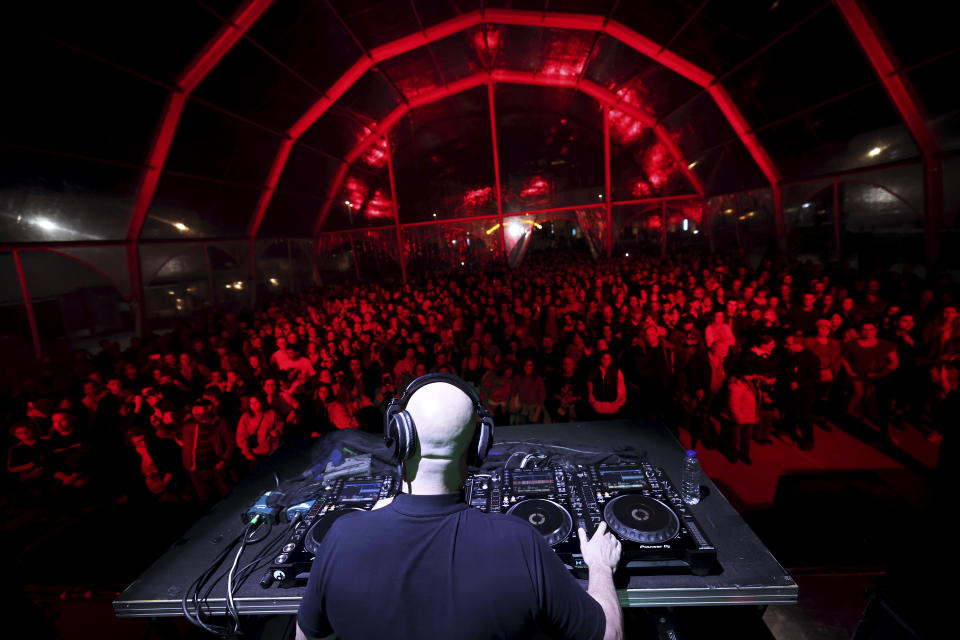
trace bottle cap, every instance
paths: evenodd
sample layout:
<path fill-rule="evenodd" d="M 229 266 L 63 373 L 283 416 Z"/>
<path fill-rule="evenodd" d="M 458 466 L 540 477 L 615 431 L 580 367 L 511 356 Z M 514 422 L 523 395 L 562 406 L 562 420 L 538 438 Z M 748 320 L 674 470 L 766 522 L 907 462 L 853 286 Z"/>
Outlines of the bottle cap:
<path fill-rule="evenodd" d="M 686 453 L 686 457 L 691 458 L 696 458 L 697 454 L 695 450 L 687 450 Z"/>

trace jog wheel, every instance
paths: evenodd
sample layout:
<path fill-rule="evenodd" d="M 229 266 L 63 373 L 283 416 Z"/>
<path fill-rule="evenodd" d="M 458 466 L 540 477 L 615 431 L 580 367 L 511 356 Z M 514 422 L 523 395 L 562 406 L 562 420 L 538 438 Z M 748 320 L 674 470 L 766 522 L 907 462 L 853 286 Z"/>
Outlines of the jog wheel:
<path fill-rule="evenodd" d="M 558 504 L 552 501 L 544 499 L 529 499 L 516 503 L 507 512 L 528 522 L 542 534 L 549 545 L 554 546 L 567 538 L 572 530 L 573 525 L 571 517 L 567 511 Z"/>
<path fill-rule="evenodd" d="M 680 525 L 676 514 L 663 502 L 643 495 L 628 494 L 619 496 L 607 503 L 604 509 L 604 517 L 609 527 L 622 538 L 644 544 L 660 544 L 670 540 L 678 534 Z"/>
<path fill-rule="evenodd" d="M 362 511 L 362 509 L 349 507 L 332 511 L 325 514 L 316 521 L 307 532 L 304 538 L 304 545 L 309 553 L 316 555 L 320 544 L 334 522 L 348 513 Z"/>

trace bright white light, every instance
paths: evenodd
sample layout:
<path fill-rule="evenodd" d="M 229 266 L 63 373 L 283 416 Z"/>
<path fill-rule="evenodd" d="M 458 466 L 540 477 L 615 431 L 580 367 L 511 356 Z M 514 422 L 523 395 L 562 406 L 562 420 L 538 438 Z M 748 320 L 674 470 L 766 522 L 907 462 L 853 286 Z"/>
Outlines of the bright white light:
<path fill-rule="evenodd" d="M 688 165 L 688 169 L 692 169 L 691 170 L 697 165 L 697 162 L 695 161 L 693 162 L 692 162 Z"/>
<path fill-rule="evenodd" d="M 233 287 L 233 285 L 228 283 L 228 284 L 225 285 L 226 290 L 227 289 L 232 289 Z"/>
<path fill-rule="evenodd" d="M 279 282 L 277 278 L 270 277 L 269 280 L 270 284 L 274 286 L 278 286 L 279 284 Z"/>
<path fill-rule="evenodd" d="M 242 290 L 243 288 L 243 282 L 241 281 L 237 281 L 233 283 L 233 288 L 238 290 Z"/>
<path fill-rule="evenodd" d="M 517 222 L 512 221 L 507 223 L 506 222 L 505 231 L 506 235 L 512 239 L 517 239 L 521 237 L 524 233 L 524 229 L 523 225 Z"/>
<path fill-rule="evenodd" d="M 465 262 L 463 261 L 461 261 L 460 264 L 461 266 L 465 266 Z"/>
<path fill-rule="evenodd" d="M 601 199 L 603 198 L 603 194 L 601 193 L 602 194 L 598 194 L 598 198 Z"/>
<path fill-rule="evenodd" d="M 436 218 L 438 215 L 435 211 L 432 215 L 432 217 Z"/>
<path fill-rule="evenodd" d="M 37 226 L 46 231 L 53 231 L 61 229 L 56 223 L 46 218 L 38 217 L 31 220 L 32 224 Z"/>
<path fill-rule="evenodd" d="M 454 239 L 451 241 L 453 245 L 456 245 L 457 243 L 456 239 Z"/>
<path fill-rule="evenodd" d="M 805 208 L 810 208 L 812 205 L 812 203 L 808 202 L 804 203 L 803 203 L 802 207 Z"/>
<path fill-rule="evenodd" d="M 347 206 L 350 207 L 352 207 L 352 205 L 351 201 L 347 200 L 343 203 Z"/>
<path fill-rule="evenodd" d="M 169 290 L 168 293 L 170 295 L 175 295 L 175 291 L 173 290 Z"/>
<path fill-rule="evenodd" d="M 868 156 L 871 157 L 875 157 L 881 154 L 884 148 L 880 147 L 874 147 L 868 152 Z"/>
<path fill-rule="evenodd" d="M 181 232 L 190 230 L 188 226 L 181 222 L 176 222 L 172 225 Z"/>
<path fill-rule="evenodd" d="M 696 229 L 691 233 L 696 234 L 700 233 L 698 232 L 700 231 Z"/>
<path fill-rule="evenodd" d="M 625 255 L 625 257 L 629 257 L 630 253 L 629 255 L 629 252 L 627 252 L 623 255 Z"/>
<path fill-rule="evenodd" d="M 682 225 L 683 231 L 688 231 L 689 227 L 689 220 L 687 219 L 683 219 Z"/>

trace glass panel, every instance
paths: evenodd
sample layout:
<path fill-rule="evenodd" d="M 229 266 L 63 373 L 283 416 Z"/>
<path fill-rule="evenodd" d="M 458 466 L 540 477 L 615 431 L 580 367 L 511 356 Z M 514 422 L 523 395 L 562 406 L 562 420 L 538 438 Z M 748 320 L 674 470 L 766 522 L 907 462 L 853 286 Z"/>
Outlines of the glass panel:
<path fill-rule="evenodd" d="M 393 200 L 390 189 L 389 176 L 386 170 L 376 173 L 364 171 L 355 165 L 348 173 L 340 189 L 331 206 L 323 225 L 323 231 L 344 230 L 359 227 L 372 227 L 393 224 L 395 220 Z"/>
<path fill-rule="evenodd" d="M 519 266 L 519 256 L 525 253 L 527 258 L 538 253 L 572 250 L 588 251 L 588 245 L 586 237 L 578 221 L 578 215 L 576 209 L 557 212 L 547 212 L 509 216 L 504 217 L 503 238 L 511 267 Z M 492 242 L 497 242 L 501 229 L 497 226 L 487 229 Z M 585 209 L 592 214 L 599 208 Z M 601 251 L 603 247 L 595 247 Z"/>
<path fill-rule="evenodd" d="M 477 267 L 491 264 L 502 259 L 499 235 L 495 231 L 488 234 L 488 230 L 498 224 L 496 216 L 492 218 L 457 221 L 448 221 L 438 224 L 419 225 L 403 229 L 404 254 L 407 262 L 407 271 L 409 276 L 447 269 L 463 269 L 467 272 Z"/>
<path fill-rule="evenodd" d="M 566 89 L 507 86 L 498 88 L 496 96 L 497 122 L 503 206 L 505 212 L 578 205 L 594 204 L 604 190 L 604 169 L 602 123 L 599 107 L 590 98 Z M 533 104 L 538 107 L 537 111 L 528 111 Z"/>
<path fill-rule="evenodd" d="M 707 150 L 724 145 L 739 138 L 710 95 L 704 92 L 666 117 L 663 123 L 687 158 L 695 158 Z"/>
<path fill-rule="evenodd" d="M 355 232 L 349 234 L 353 240 L 353 250 L 361 280 L 369 282 L 384 283 L 401 281 L 402 273 L 397 254 L 398 240 L 396 230 L 388 228 Z"/>
<path fill-rule="evenodd" d="M 302 236 L 312 234 L 316 222 L 324 204 L 324 198 L 292 195 L 276 191 L 273 195 L 258 232 L 258 237 L 271 237 Z"/>
<path fill-rule="evenodd" d="M 444 78 L 448 83 L 480 71 L 484 68 L 483 60 L 487 53 L 487 47 L 484 36 L 485 29 L 478 27 L 446 37 L 430 45 L 436 58 L 441 66 L 440 70 Z"/>
<path fill-rule="evenodd" d="M 503 25 L 487 27 L 488 48 L 490 48 L 497 68 L 525 71 L 534 71 L 538 69 L 541 43 L 545 30 L 533 27 Z M 497 47 L 489 47 L 495 43 Z M 494 42 L 489 42 L 492 36 Z"/>
<path fill-rule="evenodd" d="M 681 28 L 695 13 L 702 3 L 697 0 L 661 1 L 652 2 L 618 2 L 612 18 L 635 30 L 642 35 L 664 46 L 672 40 Z"/>
<path fill-rule="evenodd" d="M 301 138 L 302 142 L 314 148 L 328 153 L 339 158 L 345 158 L 355 146 L 372 133 L 376 123 L 370 121 L 364 122 L 356 114 L 352 114 L 335 105 L 326 112 L 307 130 Z"/>
<path fill-rule="evenodd" d="M 940 258 L 944 265 L 952 269 L 960 268 L 960 157 L 953 157 L 943 160 L 944 210 L 944 230 L 940 235 Z"/>
<path fill-rule="evenodd" d="M 338 19 L 334 16 L 325 2 L 318 0 L 302 0 L 294 2 L 274 2 L 249 31 L 248 36 L 276 56 L 313 87 L 325 91 L 364 54 Z"/>
<path fill-rule="evenodd" d="M 756 188 L 769 183 L 750 154 L 739 140 L 734 140 L 726 145 L 709 151 L 699 156 L 686 158 L 692 161 L 689 166 L 699 175 L 707 193 L 728 193 L 750 188 Z"/>
<path fill-rule="evenodd" d="M 302 145 L 295 143 L 277 185 L 277 190 L 294 195 L 303 195 L 324 198 L 328 195 L 332 181 L 341 165 L 338 161 Z"/>
<path fill-rule="evenodd" d="M 144 286 L 145 310 L 148 326 L 155 330 L 172 328 L 178 319 L 188 318 L 198 311 L 213 306 L 213 293 L 210 289 L 204 245 L 200 243 L 184 244 L 165 243 L 161 244 L 142 244 L 140 248 L 141 269 Z"/>
<path fill-rule="evenodd" d="M 269 298 L 282 293 L 298 293 L 314 284 L 316 242 L 309 239 L 293 239 L 287 240 L 279 239 L 277 240 L 257 240 L 257 248 L 258 300 Z"/>
<path fill-rule="evenodd" d="M 215 110 L 195 101 L 190 101 L 187 106 L 179 123 L 165 167 L 167 171 L 178 172 L 239 182 L 255 186 L 262 186 L 280 143 L 280 139 L 277 135 Z"/>
<path fill-rule="evenodd" d="M 697 11 L 696 15 L 672 40 L 669 45 L 670 50 L 715 75 L 720 75 L 727 71 L 795 24 L 813 12 L 820 10 L 826 2 L 710 2 L 704 3 L 694 0 L 685 0 L 686 17 Z M 620 3 L 637 6 L 638 20 L 643 21 L 651 18 L 652 11 L 644 11 L 639 7 L 648 8 L 642 3 Z M 665 39 L 656 41 L 666 44 Z"/>
<path fill-rule="evenodd" d="M 174 238 L 187 236 L 192 237 L 238 237 L 243 235 L 260 194 L 260 187 L 249 187 L 241 185 L 229 184 L 164 173 L 161 177 L 143 229 L 142 238 Z"/>
<path fill-rule="evenodd" d="M 696 248 L 705 248 L 706 238 L 702 230 L 702 222 L 703 206 L 700 200 L 692 200 L 688 201 L 669 201 L 666 218 L 667 250 L 668 254 L 677 251 L 681 251 Z"/>
<path fill-rule="evenodd" d="M 391 133 L 394 151 L 394 164 L 398 203 L 402 223 L 493 214 L 497 212 L 489 113 L 486 87 L 480 87 L 413 111 L 398 124 Z"/>
<path fill-rule="evenodd" d="M 738 202 L 736 195 L 726 195 L 707 199 L 707 207 L 710 215 L 711 233 L 711 243 L 716 250 L 737 250 L 742 248 L 739 231 L 738 222 L 739 213 Z"/>
<path fill-rule="evenodd" d="M 756 130 L 761 145 L 770 153 L 776 164 L 786 178 L 798 178 L 838 172 L 897 160 L 917 157 L 917 149 L 881 87 L 872 87 L 768 128 Z"/>
<path fill-rule="evenodd" d="M 749 123 L 756 127 L 793 114 L 802 109 L 836 97 L 858 87 L 877 83 L 876 76 L 839 13 L 827 10 L 822 12 L 760 55 L 724 79 L 723 84 Z M 811 46 L 818 43 L 831 43 L 827 46 Z"/>
<path fill-rule="evenodd" d="M 841 246 L 844 256 L 854 258 L 861 269 L 886 268 L 900 261 L 921 265 L 924 260 L 923 219 L 923 170 L 921 166 L 908 166 L 849 177 L 840 182 L 840 199 Z"/>
<path fill-rule="evenodd" d="M 126 248 L 122 246 L 104 246 L 102 247 L 63 247 L 56 249 L 60 253 L 65 254 L 84 262 L 110 280 L 123 297 L 130 298 L 132 294 L 130 290 Z"/>
<path fill-rule="evenodd" d="M 73 341 L 132 332 L 135 322 L 131 306 L 124 299 L 112 280 L 102 273 L 69 257 L 45 251 L 22 251 L 20 255 L 37 322 L 38 330 L 45 352 L 69 352 Z"/>
<path fill-rule="evenodd" d="M 614 202 L 665 195 L 675 195 L 694 192 L 693 187 L 679 168 L 664 146 L 651 131 L 647 131 L 638 142 L 626 149 L 611 141 L 611 178 Z"/>
<path fill-rule="evenodd" d="M 739 213 L 737 223 L 742 248 L 750 255 L 763 255 L 778 248 L 772 193 L 771 189 L 759 189 L 737 194 L 737 201 Z"/>
<path fill-rule="evenodd" d="M 367 50 L 369 50 L 404 36 L 417 33 L 420 29 L 409 2 L 396 2 L 392 0 L 331 0 L 332 5 Z"/>
<path fill-rule="evenodd" d="M 440 75 L 432 57 L 430 47 L 420 47 L 409 52 L 389 59 L 379 63 L 378 67 L 408 101 L 443 86 L 445 79 Z"/>
<path fill-rule="evenodd" d="M 372 68 L 358 80 L 338 101 L 338 105 L 344 108 L 349 109 L 374 122 L 378 122 L 398 106 L 400 99 L 397 93 L 382 73 Z"/>
<path fill-rule="evenodd" d="M 0 141 L 102 159 L 140 164 L 144 162 L 167 96 L 167 91 L 161 87 L 36 35 L 10 38 L 11 29 L 5 29 L 0 52 L 4 60 L 4 115 L 0 124 Z"/>
<path fill-rule="evenodd" d="M 328 286 L 358 280 L 358 273 L 355 263 L 349 235 L 341 233 L 322 234 L 319 239 L 319 245 L 317 261 L 318 276 L 321 284 Z"/>
<path fill-rule="evenodd" d="M 248 41 L 240 40 L 206 77 L 195 91 L 194 95 L 276 131 L 283 131 L 294 123 L 320 96 L 321 89 L 312 87 L 277 63 Z"/>
<path fill-rule="evenodd" d="M 26 310 L 12 252 L 0 252 L 0 346 L 5 356 L 4 360 L 11 365 L 0 367 L 0 384 L 11 385 L 24 374 L 21 366 L 12 366 L 12 363 L 22 363 L 34 361 L 33 343 Z"/>
<path fill-rule="evenodd" d="M 957 109 L 957 102 L 952 90 L 952 82 L 945 79 L 960 77 L 960 54 L 956 52 L 909 72 L 908 77 L 913 84 L 922 103 L 930 117 L 927 124 L 936 138 L 942 150 L 955 150 L 960 148 L 960 109 Z"/>
<path fill-rule="evenodd" d="M 635 205 L 614 206 L 612 212 L 614 239 L 614 255 L 618 256 L 627 253 L 640 253 L 659 254 L 662 240 L 663 229 L 661 212 L 662 206 L 660 202 L 654 202 Z"/>
<path fill-rule="evenodd" d="M 481 0 L 470 0 L 466 2 L 460 1 L 455 3 L 449 2 L 437 2 L 434 0 L 413 0 L 416 12 L 424 28 L 428 28 L 437 24 L 453 18 L 458 15 L 472 11 L 481 7 Z"/>
<path fill-rule="evenodd" d="M 253 294 L 251 289 L 249 259 L 249 245 L 246 241 L 210 243 L 207 248 L 216 304 L 220 311 L 238 312 L 251 308 Z"/>
<path fill-rule="evenodd" d="M 22 241 L 60 241 L 118 239 L 125 237 L 134 201 L 135 192 L 142 173 L 140 169 L 90 162 L 73 158 L 17 150 L 5 149 L 0 155 L 0 237 L 9 242 Z"/>
<path fill-rule="evenodd" d="M 814 182 L 783 186 L 782 191 L 786 232 L 790 251 L 797 254 L 800 259 L 813 258 L 824 264 L 828 263 L 837 255 L 834 224 L 833 182 L 829 179 Z"/>
<path fill-rule="evenodd" d="M 39 14 L 33 24 L 50 36 L 164 82 L 172 82 L 176 77 L 223 25 L 221 21 L 197 3 L 180 0 L 172 2 L 168 0 L 99 0 L 95 3 L 56 2 L 54 11 L 49 3 L 34 3 Z M 22 53 L 24 59 L 34 60 Z"/>

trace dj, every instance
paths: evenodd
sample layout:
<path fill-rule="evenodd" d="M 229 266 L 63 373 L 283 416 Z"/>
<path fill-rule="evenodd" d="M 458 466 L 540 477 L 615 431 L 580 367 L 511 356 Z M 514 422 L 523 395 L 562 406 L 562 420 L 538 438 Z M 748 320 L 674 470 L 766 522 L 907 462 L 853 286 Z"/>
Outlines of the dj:
<path fill-rule="evenodd" d="M 600 524 L 591 540 L 583 529 L 578 530 L 583 558 L 589 569 L 588 590 L 584 591 L 535 528 L 514 516 L 486 514 L 467 505 L 458 491 L 466 478 L 468 458 L 486 455 L 484 428 L 476 423 L 478 398 L 464 382 L 444 374 L 432 374 L 411 383 L 403 398 L 410 437 L 404 468 L 403 492 L 381 509 L 343 516 L 330 527 L 315 559 L 298 615 L 297 639 L 329 636 L 345 639 L 400 638 L 510 638 L 535 636 L 538 628 L 563 638 L 620 639 L 623 635 L 623 620 L 612 576 L 621 552 L 619 541 Z"/>

